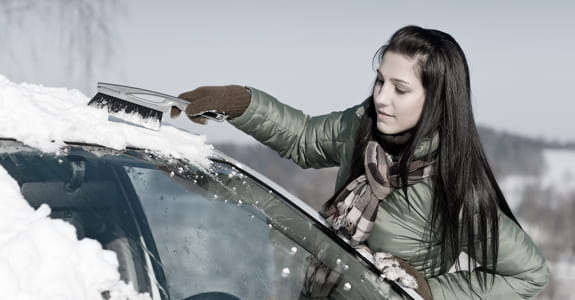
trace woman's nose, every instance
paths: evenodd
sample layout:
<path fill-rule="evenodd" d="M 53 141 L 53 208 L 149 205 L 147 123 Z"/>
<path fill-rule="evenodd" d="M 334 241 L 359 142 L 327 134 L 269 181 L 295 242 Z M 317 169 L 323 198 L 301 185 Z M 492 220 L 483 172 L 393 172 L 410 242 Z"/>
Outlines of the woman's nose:
<path fill-rule="evenodd" d="M 384 84 L 378 88 L 374 89 L 374 100 L 376 104 L 382 105 L 386 106 L 391 104 L 390 103 L 391 96 L 386 85 Z"/>

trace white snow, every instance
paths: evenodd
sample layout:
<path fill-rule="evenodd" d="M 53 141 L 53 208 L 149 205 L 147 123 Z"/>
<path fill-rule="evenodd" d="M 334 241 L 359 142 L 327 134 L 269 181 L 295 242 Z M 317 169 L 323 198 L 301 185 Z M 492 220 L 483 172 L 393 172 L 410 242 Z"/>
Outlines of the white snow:
<path fill-rule="evenodd" d="M 552 261 L 548 261 L 549 266 L 552 276 L 553 274 L 554 293 L 550 299 L 573 299 L 573 283 L 575 280 L 575 261 L 571 258 L 567 257 L 556 262 Z M 542 297 L 540 299 L 548 299 Z"/>
<path fill-rule="evenodd" d="M 562 207 L 572 200 L 575 193 L 575 151 L 567 150 L 545 149 L 543 155 L 545 168 L 540 176 L 533 176 L 511 175 L 500 180 L 501 187 L 512 209 L 517 209 L 523 199 L 525 190 L 531 186 L 536 191 L 543 192 L 546 198 L 537 200 L 543 205 L 553 208 Z M 575 262 L 572 256 L 572 252 L 567 242 L 562 243 L 565 254 L 547 261 L 552 275 L 552 280 L 543 295 L 539 295 L 536 299 L 573 299 L 572 286 L 575 279 Z M 557 242 L 557 236 L 552 233 L 550 228 L 539 225 L 532 225 L 528 222 L 520 220 L 523 228 L 542 250 L 552 245 L 549 250 L 553 250 Z M 572 228 L 563 228 L 569 232 Z"/>
<path fill-rule="evenodd" d="M 543 190 L 547 190 L 552 191 L 553 199 L 548 199 L 553 205 L 553 201 L 562 201 L 559 199 L 570 199 L 568 196 L 575 193 L 575 151 L 569 150 L 544 149 L 543 154 L 545 167 L 543 172 L 540 176 L 510 175 L 505 177 L 499 181 L 501 187 L 512 209 L 517 208 L 521 201 L 525 189 L 529 186 L 537 187 Z"/>
<path fill-rule="evenodd" d="M 549 188 L 561 195 L 566 195 L 575 192 L 575 152 L 567 150 L 552 150 L 548 149 L 543 152 L 546 170 L 542 178 L 542 186 L 545 188 Z"/>
<path fill-rule="evenodd" d="M 389 280 L 394 281 L 407 288 L 416 289 L 418 286 L 416 279 L 411 275 L 406 272 L 400 265 L 398 261 L 390 254 L 383 252 L 376 252 L 373 257 L 375 266 L 382 272 L 381 277 Z"/>
<path fill-rule="evenodd" d="M 4 168 L 0 167 L 0 289 L 3 299 L 71 299 L 102 300 L 101 292 L 110 291 L 111 299 L 121 300 L 125 299 L 138 300 L 151 299 L 147 294 L 138 295 L 131 287 L 121 281 L 118 271 L 118 261 L 114 252 L 103 249 L 97 241 L 90 239 L 77 240 L 74 226 L 63 221 L 49 218 L 50 208 L 46 205 L 42 205 L 36 210 L 29 206 L 21 194 L 17 182 L 11 178 Z"/>
<path fill-rule="evenodd" d="M 101 292 L 109 290 L 111 299 L 120 300 L 126 299 L 139 300 L 151 299 L 148 294 L 137 294 L 131 286 L 121 281 L 118 269 L 118 261 L 114 252 L 103 249 L 97 241 L 86 238 L 78 240 L 73 226 L 61 220 L 49 218 L 50 208 L 44 204 L 35 210 L 24 200 L 16 181 L 0 166 L 0 298 L 18 300 L 39 299 L 102 300 Z M 164 126 L 156 131 L 123 123 L 109 122 L 107 112 L 87 106 L 88 98 L 78 91 L 23 83 L 17 85 L 0 74 L 0 137 L 12 138 L 45 152 L 59 152 L 66 142 L 77 142 L 95 144 L 120 150 L 130 146 L 147 149 L 180 158 L 186 158 L 204 167 L 209 167 L 208 156 L 213 148 L 205 143 L 205 137 L 191 134 L 170 126 Z"/>
<path fill-rule="evenodd" d="M 538 184 L 538 178 L 534 176 L 516 175 L 508 175 L 503 179 L 498 182 L 502 190 L 511 209 L 513 210 L 517 209 L 521 202 L 525 188 L 529 185 Z"/>
<path fill-rule="evenodd" d="M 86 106 L 90 99 L 78 91 L 61 88 L 53 88 L 24 83 L 18 84 L 12 82 L 0 74 L 0 137 L 14 138 L 28 145 L 46 152 L 57 152 L 65 145 L 64 141 L 96 144 L 120 150 L 130 146 L 148 149 L 177 157 L 183 157 L 195 162 L 204 167 L 210 166 L 207 157 L 213 148 L 205 143 L 205 136 L 195 135 L 170 126 L 163 126 L 157 131 L 124 123 L 108 121 L 107 111 Z"/>

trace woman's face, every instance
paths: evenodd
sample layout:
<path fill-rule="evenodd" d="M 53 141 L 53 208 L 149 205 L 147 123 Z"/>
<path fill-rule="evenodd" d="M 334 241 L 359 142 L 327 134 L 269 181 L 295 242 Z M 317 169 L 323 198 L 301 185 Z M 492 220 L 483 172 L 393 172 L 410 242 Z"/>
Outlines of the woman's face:
<path fill-rule="evenodd" d="M 419 120 L 425 99 L 425 90 L 422 84 L 420 77 L 416 71 L 417 58 L 412 59 L 391 51 L 387 51 L 383 57 L 381 64 L 377 71 L 377 80 L 374 88 L 373 95 L 374 102 L 377 115 L 377 129 L 384 134 L 396 134 L 413 128 Z"/>

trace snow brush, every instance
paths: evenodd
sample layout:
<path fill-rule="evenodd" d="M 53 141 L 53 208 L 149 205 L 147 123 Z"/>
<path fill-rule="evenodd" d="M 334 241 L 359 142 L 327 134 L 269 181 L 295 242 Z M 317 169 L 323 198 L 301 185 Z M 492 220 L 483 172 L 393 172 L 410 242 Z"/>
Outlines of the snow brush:
<path fill-rule="evenodd" d="M 115 121 L 126 122 L 157 131 L 160 128 L 161 124 L 167 117 L 163 117 L 166 112 L 172 119 L 177 117 L 185 108 L 190 102 L 179 98 L 154 91 L 139 88 L 100 82 L 97 86 L 97 94 L 89 101 L 88 105 L 102 109 L 107 108 L 109 115 L 109 120 Z M 222 121 L 229 116 L 213 111 L 206 111 L 197 115 L 216 121 Z"/>

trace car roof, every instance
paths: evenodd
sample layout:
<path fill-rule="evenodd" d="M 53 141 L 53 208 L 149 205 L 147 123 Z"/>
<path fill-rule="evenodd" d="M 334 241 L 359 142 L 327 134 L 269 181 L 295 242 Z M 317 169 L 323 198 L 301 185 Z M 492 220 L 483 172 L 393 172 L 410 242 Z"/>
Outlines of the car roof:
<path fill-rule="evenodd" d="M 214 148 L 207 144 L 205 136 L 191 133 L 172 126 L 163 126 L 157 131 L 121 122 L 110 122 L 107 111 L 87 106 L 89 98 L 77 90 L 72 90 L 64 88 L 55 88 L 23 83 L 15 83 L 0 75 L 0 138 L 11 138 L 44 152 L 56 153 L 68 142 L 73 142 L 99 145 L 113 149 L 120 150 L 132 147 L 147 149 L 180 158 L 186 158 L 206 167 L 210 164 L 207 158 Z"/>

